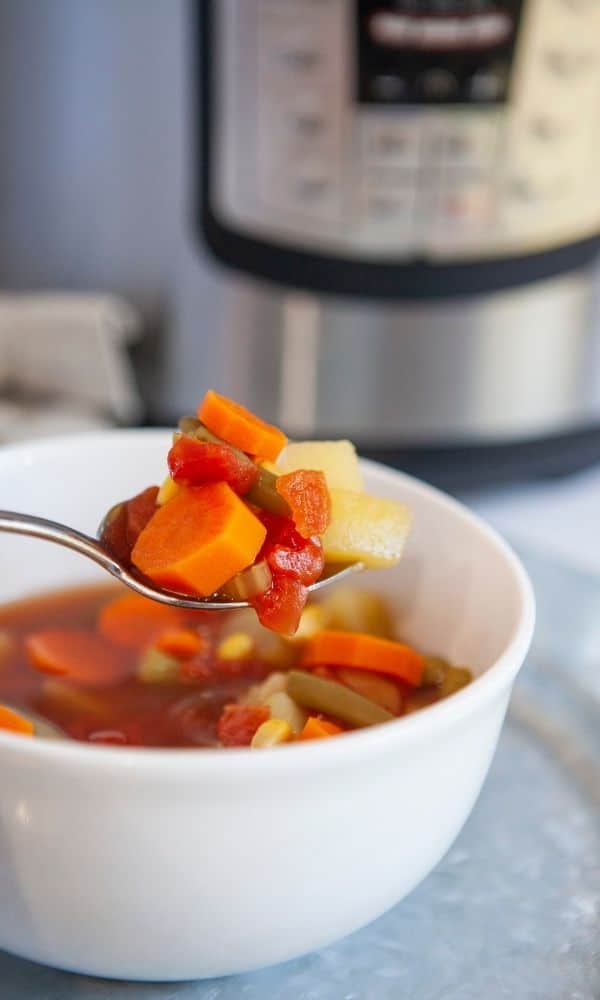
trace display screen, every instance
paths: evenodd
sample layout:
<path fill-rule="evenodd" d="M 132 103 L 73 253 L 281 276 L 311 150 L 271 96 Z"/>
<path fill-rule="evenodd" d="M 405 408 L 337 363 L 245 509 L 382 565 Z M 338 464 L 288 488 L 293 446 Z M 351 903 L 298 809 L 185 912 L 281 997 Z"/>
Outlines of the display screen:
<path fill-rule="evenodd" d="M 357 0 L 356 13 L 358 65 L 357 86 L 359 102 L 373 104 L 493 104 L 505 101 L 508 94 L 513 57 L 524 0 L 367 0 Z"/>

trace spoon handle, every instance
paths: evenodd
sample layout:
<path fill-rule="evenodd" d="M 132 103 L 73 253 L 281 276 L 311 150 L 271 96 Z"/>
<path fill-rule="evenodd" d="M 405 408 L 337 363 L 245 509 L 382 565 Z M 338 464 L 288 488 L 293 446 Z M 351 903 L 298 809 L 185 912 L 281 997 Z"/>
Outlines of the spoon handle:
<path fill-rule="evenodd" d="M 12 511 L 0 510 L 0 532 L 4 532 L 22 535 L 45 540 L 73 550 L 92 560 L 116 577 L 120 577 L 122 571 L 120 565 L 105 551 L 97 540 L 68 526 L 47 519 Z"/>

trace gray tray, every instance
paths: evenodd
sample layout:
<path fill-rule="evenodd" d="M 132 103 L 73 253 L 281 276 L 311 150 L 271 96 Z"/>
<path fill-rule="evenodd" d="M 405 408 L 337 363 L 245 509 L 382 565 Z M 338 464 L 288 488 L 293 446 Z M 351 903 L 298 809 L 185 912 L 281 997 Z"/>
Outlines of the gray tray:
<path fill-rule="evenodd" d="M 282 966 L 239 977 L 185 984 L 125 984 L 61 973 L 0 953 L 0 997 L 4 1000 L 249 1000 L 497 1000 L 598 1000 L 600 996 L 600 580 L 549 562 L 531 552 L 522 553 L 532 575 L 538 599 L 538 626 L 533 651 L 519 680 L 494 764 L 477 806 L 453 848 L 431 876 L 401 904 L 367 928 L 335 946 Z"/>

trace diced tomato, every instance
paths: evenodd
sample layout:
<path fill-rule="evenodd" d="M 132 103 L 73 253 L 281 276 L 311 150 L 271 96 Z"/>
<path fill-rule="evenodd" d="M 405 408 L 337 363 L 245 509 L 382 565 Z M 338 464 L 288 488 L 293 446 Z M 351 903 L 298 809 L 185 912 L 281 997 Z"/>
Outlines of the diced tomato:
<path fill-rule="evenodd" d="M 126 538 L 129 545 L 132 549 L 135 544 L 139 535 L 156 511 L 156 500 L 158 493 L 158 486 L 151 486 L 142 492 L 126 502 L 127 523 L 126 530 Z"/>
<path fill-rule="evenodd" d="M 290 548 L 283 545 L 266 543 L 263 549 L 263 553 L 272 572 L 278 574 L 295 578 L 305 585 L 309 585 L 318 580 L 324 569 L 324 558 L 322 546 L 320 539 L 316 538 L 303 540 L 302 548 Z"/>
<path fill-rule="evenodd" d="M 120 504 L 112 520 L 105 526 L 101 540 L 106 548 L 116 559 L 125 564 L 129 563 L 132 549 L 139 535 L 156 510 L 156 499 L 159 487 L 151 486 L 136 496 Z"/>
<path fill-rule="evenodd" d="M 265 544 L 279 544 L 289 548 L 302 548 L 305 543 L 305 538 L 297 531 L 292 517 L 283 517 L 260 509 L 256 514 L 267 530 L 267 538 Z"/>
<path fill-rule="evenodd" d="M 261 724 L 271 716 L 268 707 L 260 706 L 232 704 L 225 706 L 218 722 L 217 729 L 218 738 L 224 746 L 249 746 L 255 733 Z"/>
<path fill-rule="evenodd" d="M 250 459 L 237 454 L 226 444 L 198 441 L 186 436 L 180 436 L 168 453 L 168 463 L 171 476 L 175 482 L 192 487 L 212 482 L 225 482 L 240 496 L 245 495 L 258 479 L 259 469 Z"/>
<path fill-rule="evenodd" d="M 251 602 L 261 623 L 266 627 L 285 635 L 292 635 L 297 631 L 301 615 L 308 597 L 308 590 L 301 582 L 289 576 L 276 575 L 270 588 L 263 594 L 258 596 Z"/>
<path fill-rule="evenodd" d="M 331 515 L 331 502 L 324 475 L 321 471 L 311 470 L 299 470 L 277 477 L 277 491 L 288 503 L 292 511 L 293 520 L 298 531 L 303 537 L 323 534 L 328 527 Z"/>

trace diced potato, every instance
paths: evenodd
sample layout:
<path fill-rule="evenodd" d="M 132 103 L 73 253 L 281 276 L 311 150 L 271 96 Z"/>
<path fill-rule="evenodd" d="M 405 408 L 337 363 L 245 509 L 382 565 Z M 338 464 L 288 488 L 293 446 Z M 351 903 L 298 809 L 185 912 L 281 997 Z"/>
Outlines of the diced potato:
<path fill-rule="evenodd" d="M 469 669 L 461 667 L 448 666 L 446 675 L 440 686 L 440 692 L 442 697 L 446 697 L 454 693 L 471 682 L 473 675 Z"/>
<path fill-rule="evenodd" d="M 256 616 L 254 609 L 248 608 L 238 610 L 232 613 L 225 622 L 221 634 L 222 638 L 241 632 L 249 634 L 254 641 L 256 654 L 262 660 L 276 667 L 284 667 L 292 664 L 296 656 L 295 648 L 280 635 L 262 626 Z"/>
<path fill-rule="evenodd" d="M 253 637 L 247 633 L 243 632 L 236 632 L 221 640 L 217 648 L 217 654 L 220 659 L 226 661 L 244 659 L 252 655 L 255 650 L 255 643 Z"/>
<path fill-rule="evenodd" d="M 321 627 L 341 631 L 361 632 L 384 638 L 394 638 L 394 630 L 391 612 L 385 599 L 379 594 L 354 587 L 341 585 L 332 588 L 319 606 L 321 611 L 322 623 Z"/>
<path fill-rule="evenodd" d="M 360 561 L 370 568 L 387 567 L 399 562 L 411 522 L 411 515 L 407 507 L 398 501 L 340 489 L 331 489 L 332 512 L 331 522 L 322 539 L 326 561 L 348 563 Z"/>
<path fill-rule="evenodd" d="M 270 709 L 272 718 L 282 719 L 287 722 L 295 734 L 299 734 L 303 729 L 308 717 L 307 713 L 284 691 L 280 691 L 272 694 L 263 702 Z"/>
<path fill-rule="evenodd" d="M 328 488 L 350 490 L 359 492 L 364 489 L 363 478 L 354 446 L 349 440 L 340 440 L 338 441 L 322 441 L 294 442 L 287 445 L 278 462 L 280 471 L 284 473 L 305 469 L 322 471 L 325 475 Z"/>
<path fill-rule="evenodd" d="M 143 653 L 136 671 L 138 680 L 147 684 L 165 684 L 176 683 L 180 676 L 180 661 L 155 648 L 150 648 Z"/>
<path fill-rule="evenodd" d="M 156 500 L 156 505 L 161 506 L 165 504 L 179 493 L 181 486 L 173 480 L 169 474 L 164 480 L 159 489 Z"/>
<path fill-rule="evenodd" d="M 284 720 L 275 718 L 271 718 L 260 725 L 251 741 L 251 747 L 256 748 L 266 748 L 290 741 L 293 736 L 292 730 L 288 723 Z"/>
<path fill-rule="evenodd" d="M 264 705 L 273 694 L 286 691 L 287 678 L 285 673 L 276 671 L 270 674 L 265 680 L 258 684 L 251 686 L 238 700 L 240 704 Z"/>

